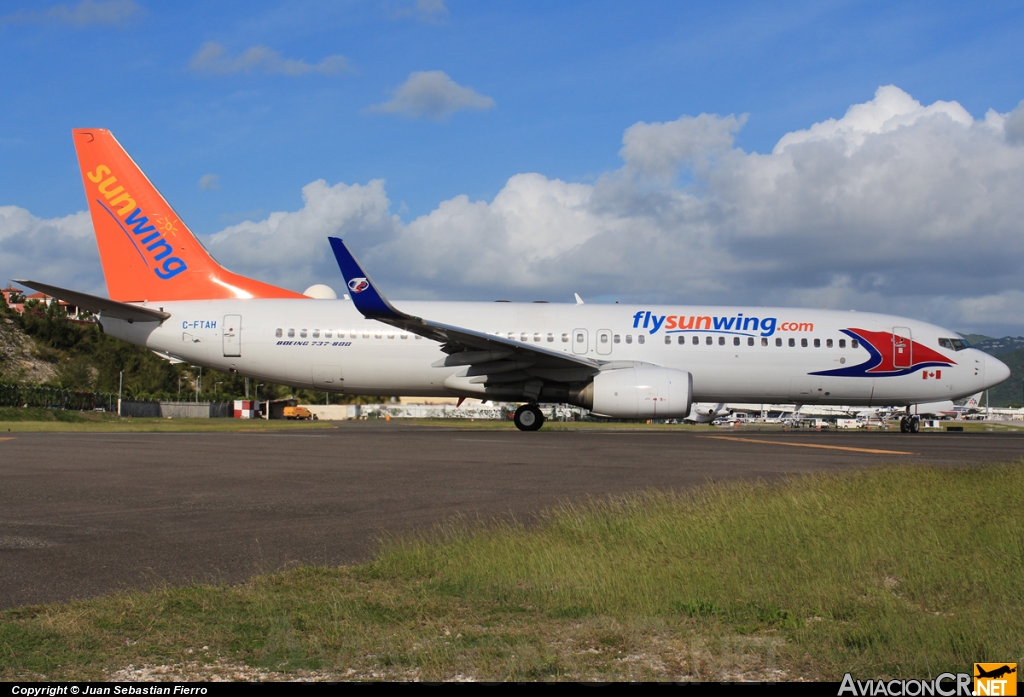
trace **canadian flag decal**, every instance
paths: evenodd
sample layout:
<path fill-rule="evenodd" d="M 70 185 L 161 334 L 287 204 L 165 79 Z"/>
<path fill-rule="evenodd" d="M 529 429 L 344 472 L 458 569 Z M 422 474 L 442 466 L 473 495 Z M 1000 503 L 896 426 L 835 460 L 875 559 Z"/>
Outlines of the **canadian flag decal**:
<path fill-rule="evenodd" d="M 941 370 L 936 370 L 934 371 L 922 371 L 922 377 L 925 381 L 930 378 L 937 379 L 937 380 L 941 379 Z"/>

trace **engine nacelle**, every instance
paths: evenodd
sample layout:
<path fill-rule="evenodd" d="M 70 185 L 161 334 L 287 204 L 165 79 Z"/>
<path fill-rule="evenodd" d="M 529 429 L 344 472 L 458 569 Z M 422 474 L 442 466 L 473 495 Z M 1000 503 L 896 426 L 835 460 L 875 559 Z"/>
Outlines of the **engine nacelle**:
<path fill-rule="evenodd" d="M 690 372 L 652 366 L 636 366 L 599 372 L 584 392 L 587 406 L 596 414 L 608 417 L 630 419 L 656 419 L 685 418 L 691 410 L 692 378 Z"/>

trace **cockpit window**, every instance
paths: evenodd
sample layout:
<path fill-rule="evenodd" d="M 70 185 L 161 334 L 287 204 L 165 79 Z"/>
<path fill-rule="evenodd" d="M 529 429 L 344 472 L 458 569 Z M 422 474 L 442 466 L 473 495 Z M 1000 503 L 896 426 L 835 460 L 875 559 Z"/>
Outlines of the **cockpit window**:
<path fill-rule="evenodd" d="M 966 340 L 959 338 L 940 338 L 939 343 L 940 347 L 950 350 L 959 351 L 970 348 L 970 344 Z"/>

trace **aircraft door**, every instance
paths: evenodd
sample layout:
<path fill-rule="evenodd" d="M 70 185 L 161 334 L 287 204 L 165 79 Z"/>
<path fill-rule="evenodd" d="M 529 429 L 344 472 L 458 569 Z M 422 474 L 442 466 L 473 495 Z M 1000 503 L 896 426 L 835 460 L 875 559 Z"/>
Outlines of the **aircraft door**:
<path fill-rule="evenodd" d="M 893 327 L 893 364 L 895 368 L 908 368 L 912 366 L 912 345 L 910 329 L 905 327 Z"/>
<path fill-rule="evenodd" d="M 598 354 L 603 355 L 609 355 L 612 351 L 612 334 L 611 330 L 605 329 L 600 329 L 597 333 L 596 349 Z"/>
<path fill-rule="evenodd" d="M 589 347 L 589 339 L 588 330 L 580 328 L 573 330 L 572 338 L 573 352 L 577 354 L 587 354 Z"/>
<path fill-rule="evenodd" d="M 223 353 L 224 357 L 240 357 L 241 353 L 240 349 L 241 319 L 241 315 L 224 315 L 222 332 L 223 342 Z"/>

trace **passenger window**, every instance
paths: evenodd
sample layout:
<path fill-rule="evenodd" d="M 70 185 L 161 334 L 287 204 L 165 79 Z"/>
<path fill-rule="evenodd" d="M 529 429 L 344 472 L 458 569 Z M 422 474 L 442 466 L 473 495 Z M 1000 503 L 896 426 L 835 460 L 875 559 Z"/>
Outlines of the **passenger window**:
<path fill-rule="evenodd" d="M 383 338 L 383 334 L 381 331 L 377 331 L 374 335 L 376 339 L 380 339 Z"/>
<path fill-rule="evenodd" d="M 749 337 L 747 343 L 748 346 L 754 346 L 755 344 L 754 338 L 753 337 Z"/>
<path fill-rule="evenodd" d="M 780 338 L 776 338 L 775 343 L 776 347 L 781 347 L 783 344 L 782 339 Z"/>
<path fill-rule="evenodd" d="M 808 345 L 808 341 L 806 338 L 802 338 L 801 341 L 801 347 L 807 347 Z"/>
<path fill-rule="evenodd" d="M 306 338 L 307 336 L 307 329 L 301 329 L 300 332 L 300 338 Z"/>
<path fill-rule="evenodd" d="M 788 341 L 788 346 L 791 347 L 795 347 L 795 340 L 794 338 L 790 338 Z"/>
<path fill-rule="evenodd" d="M 740 344 L 740 338 L 738 337 L 734 337 L 733 344 L 735 346 L 739 346 Z"/>
<path fill-rule="evenodd" d="M 671 344 L 672 342 L 672 338 L 670 335 L 666 335 L 665 338 L 665 344 Z"/>
<path fill-rule="evenodd" d="M 419 335 L 415 335 L 414 338 L 414 340 L 420 340 L 423 338 Z"/>
<path fill-rule="evenodd" d="M 554 337 L 552 333 L 548 333 L 547 336 L 547 342 L 549 342 L 549 343 L 554 341 Z"/>
<path fill-rule="evenodd" d="M 538 332 L 534 334 L 534 341 L 539 343 L 542 339 L 541 333 Z"/>
<path fill-rule="evenodd" d="M 404 332 L 400 334 L 400 338 L 404 340 L 407 340 L 409 336 L 409 334 Z"/>
<path fill-rule="evenodd" d="M 821 342 L 820 344 L 820 339 L 816 339 L 818 338 L 814 339 L 814 347 L 816 348 L 820 348 Z"/>
<path fill-rule="evenodd" d="M 826 342 L 826 347 L 829 348 L 833 348 L 833 340 L 831 339 L 827 339 Z"/>
<path fill-rule="evenodd" d="M 851 348 L 855 349 L 859 347 L 859 343 L 857 339 L 852 339 L 851 342 Z"/>
<path fill-rule="evenodd" d="M 576 336 L 576 342 L 577 344 L 581 344 L 585 343 L 585 338 L 583 333 L 578 333 Z"/>
<path fill-rule="evenodd" d="M 561 341 L 566 344 L 569 340 L 568 333 L 563 333 L 561 336 Z"/>
<path fill-rule="evenodd" d="M 627 344 L 631 344 L 632 342 L 632 335 L 628 335 L 628 333 L 625 338 Z"/>
<path fill-rule="evenodd" d="M 692 344 L 695 345 L 699 345 L 699 337 L 697 336 L 693 336 L 692 339 Z"/>
<path fill-rule="evenodd" d="M 295 335 L 295 331 L 293 328 L 289 328 L 291 329 L 288 329 L 288 336 L 289 338 L 293 338 Z"/>
<path fill-rule="evenodd" d="M 761 341 L 761 345 L 762 347 L 766 347 L 770 344 L 769 343 L 767 338 L 762 338 Z"/>
<path fill-rule="evenodd" d="M 528 335 L 525 331 L 520 334 L 520 338 L 521 342 L 527 342 L 528 340 Z"/>
<path fill-rule="evenodd" d="M 511 340 L 513 340 L 515 339 L 515 335 L 512 331 L 507 334 L 507 338 Z"/>
<path fill-rule="evenodd" d="M 680 335 L 677 339 L 677 343 L 680 345 L 684 345 L 685 343 L 685 337 Z"/>
<path fill-rule="evenodd" d="M 363 333 L 362 331 L 362 336 L 365 340 L 366 339 L 370 338 L 370 334 L 368 331 L 364 331 Z"/>
<path fill-rule="evenodd" d="M 639 344 L 644 344 L 645 342 L 645 338 L 647 338 L 643 335 L 639 335 L 637 339 L 637 340 Z"/>
<path fill-rule="evenodd" d="M 394 332 L 390 332 L 387 334 L 387 338 L 389 339 L 393 339 L 395 338 L 395 334 Z"/>
<path fill-rule="evenodd" d="M 721 345 L 725 345 L 725 337 L 721 337 L 721 335 L 718 339 L 718 344 Z"/>
<path fill-rule="evenodd" d="M 332 338 L 332 334 L 333 334 L 332 330 L 325 330 L 324 335 L 324 337 L 328 339 Z"/>
<path fill-rule="evenodd" d="M 713 345 L 713 339 L 711 336 L 707 336 L 706 339 L 706 345 Z"/>
<path fill-rule="evenodd" d="M 846 340 L 844 339 L 840 339 L 838 343 L 839 348 L 846 348 Z"/>
<path fill-rule="evenodd" d="M 280 339 L 283 335 L 283 331 L 281 328 L 277 328 L 275 332 L 275 336 Z"/>
<path fill-rule="evenodd" d="M 617 334 L 613 336 L 613 343 L 618 344 L 621 342 L 621 336 Z"/>
<path fill-rule="evenodd" d="M 320 329 L 314 329 L 312 333 L 312 338 L 319 338 L 320 333 Z"/>

